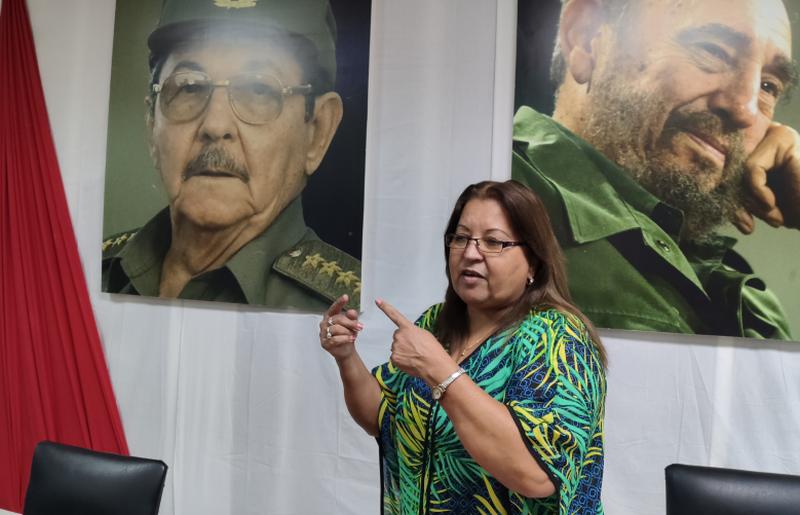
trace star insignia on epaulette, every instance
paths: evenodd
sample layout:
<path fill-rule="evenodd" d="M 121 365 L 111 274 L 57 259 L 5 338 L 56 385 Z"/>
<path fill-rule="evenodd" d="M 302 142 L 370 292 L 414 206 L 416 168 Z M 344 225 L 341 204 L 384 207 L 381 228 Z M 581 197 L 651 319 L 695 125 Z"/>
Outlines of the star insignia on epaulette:
<path fill-rule="evenodd" d="M 361 286 L 360 274 L 361 264 L 357 259 L 339 249 L 319 240 L 309 240 L 300 243 L 279 257 L 272 266 L 276 271 L 298 282 L 332 302 L 344 294 L 349 295 L 350 299 L 349 307 L 358 309 Z"/>
<path fill-rule="evenodd" d="M 135 236 L 136 232 L 128 232 L 113 236 L 103 241 L 102 246 L 102 252 L 105 252 L 114 247 L 122 245 Z"/>
<path fill-rule="evenodd" d="M 337 261 L 330 261 L 324 263 L 320 268 L 319 272 L 322 274 L 325 274 L 331 277 L 336 273 L 341 272 L 342 268 L 338 265 Z"/>
<path fill-rule="evenodd" d="M 324 258 L 320 254 L 316 253 L 315 254 L 307 255 L 302 265 L 303 268 L 317 268 L 319 264 L 325 262 Z M 300 257 L 298 256 L 292 256 L 295 257 Z"/>
<path fill-rule="evenodd" d="M 353 282 L 360 283 L 359 279 L 357 275 L 351 271 L 344 272 L 338 272 L 338 276 L 334 284 L 343 284 L 350 287 Z"/>

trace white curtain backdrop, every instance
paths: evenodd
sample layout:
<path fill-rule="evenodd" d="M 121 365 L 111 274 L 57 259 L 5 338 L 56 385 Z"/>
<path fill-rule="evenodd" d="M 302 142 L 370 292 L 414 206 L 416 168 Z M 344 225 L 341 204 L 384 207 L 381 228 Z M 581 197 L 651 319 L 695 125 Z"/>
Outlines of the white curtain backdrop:
<path fill-rule="evenodd" d="M 28 0 L 48 107 L 73 220 L 117 398 L 132 454 L 164 459 L 170 468 L 161 511 L 165 515 L 284 514 L 366 514 L 379 512 L 378 447 L 347 416 L 335 363 L 319 348 L 316 316 L 288 315 L 207 303 L 148 300 L 99 293 L 100 251 L 108 101 L 114 15 L 114 0 Z M 465 185 L 489 177 L 504 179 L 509 176 L 516 0 L 373 0 L 366 203 L 364 226 L 364 332 L 358 344 L 368 366 L 386 360 L 392 327 L 371 303 L 375 297 L 386 298 L 411 317 L 442 297 L 445 285 L 440 233 L 455 199 Z M 604 497 L 608 514 L 658 514 L 664 512 L 663 468 L 670 463 L 681 462 L 800 474 L 800 345 L 607 331 L 603 333 L 610 356 Z"/>

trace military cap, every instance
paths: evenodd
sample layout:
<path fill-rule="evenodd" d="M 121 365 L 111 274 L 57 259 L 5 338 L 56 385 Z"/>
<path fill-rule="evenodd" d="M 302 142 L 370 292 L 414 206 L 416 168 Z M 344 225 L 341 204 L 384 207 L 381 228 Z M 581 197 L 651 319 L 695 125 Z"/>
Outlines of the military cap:
<path fill-rule="evenodd" d="M 228 26 L 240 29 L 251 29 L 268 33 L 299 35 L 307 39 L 316 48 L 319 65 L 329 76 L 332 82 L 323 86 L 332 89 L 336 74 L 335 42 L 336 38 L 336 23 L 328 0 L 164 0 L 158 26 L 149 36 L 148 43 L 151 52 L 150 65 L 152 69 L 158 56 L 171 49 L 176 43 L 199 37 L 216 27 Z"/>

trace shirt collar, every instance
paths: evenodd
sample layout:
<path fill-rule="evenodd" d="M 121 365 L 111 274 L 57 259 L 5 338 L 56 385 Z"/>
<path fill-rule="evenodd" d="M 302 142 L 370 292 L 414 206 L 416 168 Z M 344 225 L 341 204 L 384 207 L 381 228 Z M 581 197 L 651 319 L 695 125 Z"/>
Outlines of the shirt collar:
<path fill-rule="evenodd" d="M 296 197 L 278 216 L 267 229 L 240 249 L 222 268 L 227 268 L 235 278 L 248 303 L 255 304 L 263 303 L 266 291 L 267 276 L 271 273 L 272 265 L 279 255 L 312 232 L 305 225 L 300 197 Z M 120 264 L 136 291 L 145 296 L 158 296 L 161 272 L 164 259 L 171 243 L 171 225 L 169 208 L 165 208 L 142 227 L 119 254 Z"/>
<path fill-rule="evenodd" d="M 299 196 L 288 205 L 265 231 L 246 245 L 229 260 L 225 265 L 235 277 L 249 304 L 262 304 L 265 298 L 267 278 L 271 272 L 273 263 L 284 252 L 312 232 L 305 224 L 301 200 Z"/>
<path fill-rule="evenodd" d="M 136 291 L 142 296 L 158 296 L 162 264 L 171 243 L 171 228 L 169 208 L 164 208 L 139 229 L 117 256 L 120 266 Z"/>
<path fill-rule="evenodd" d="M 623 169 L 610 160 L 585 141 L 551 118 L 523 105 L 516 114 L 514 120 L 514 143 L 525 147 L 525 154 L 536 154 L 535 167 L 552 180 L 552 185 L 560 193 L 575 242 L 582 243 L 598 240 L 628 230 L 641 227 L 643 213 L 677 241 L 683 221 L 682 212 L 661 201 L 642 187 Z"/>

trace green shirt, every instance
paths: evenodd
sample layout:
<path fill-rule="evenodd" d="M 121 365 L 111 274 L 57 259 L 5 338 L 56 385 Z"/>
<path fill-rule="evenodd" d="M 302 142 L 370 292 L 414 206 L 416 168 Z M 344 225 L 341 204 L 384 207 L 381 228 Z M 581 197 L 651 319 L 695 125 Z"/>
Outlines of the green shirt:
<path fill-rule="evenodd" d="M 342 293 L 350 294 L 351 305 L 357 306 L 360 289 L 360 261 L 323 242 L 304 224 L 301 201 L 297 199 L 288 206 L 264 232 L 244 246 L 223 267 L 192 277 L 177 298 L 262 305 L 273 308 L 322 313 Z M 102 288 L 105 292 L 152 296 L 158 296 L 163 262 L 171 242 L 171 226 L 169 209 L 165 208 L 139 230 L 116 235 L 103 241 Z"/>
<path fill-rule="evenodd" d="M 532 189 L 541 197 L 549 212 L 552 224 L 566 256 L 571 293 L 577 305 L 599 327 L 639 330 L 787 339 L 791 338 L 785 314 L 778 300 L 755 275 L 743 257 L 732 250 L 735 239 L 716 236 L 707 245 L 679 244 L 683 218 L 681 212 L 662 202 L 635 182 L 630 175 L 583 140 L 550 118 L 523 106 L 515 116 L 512 176 Z"/>

